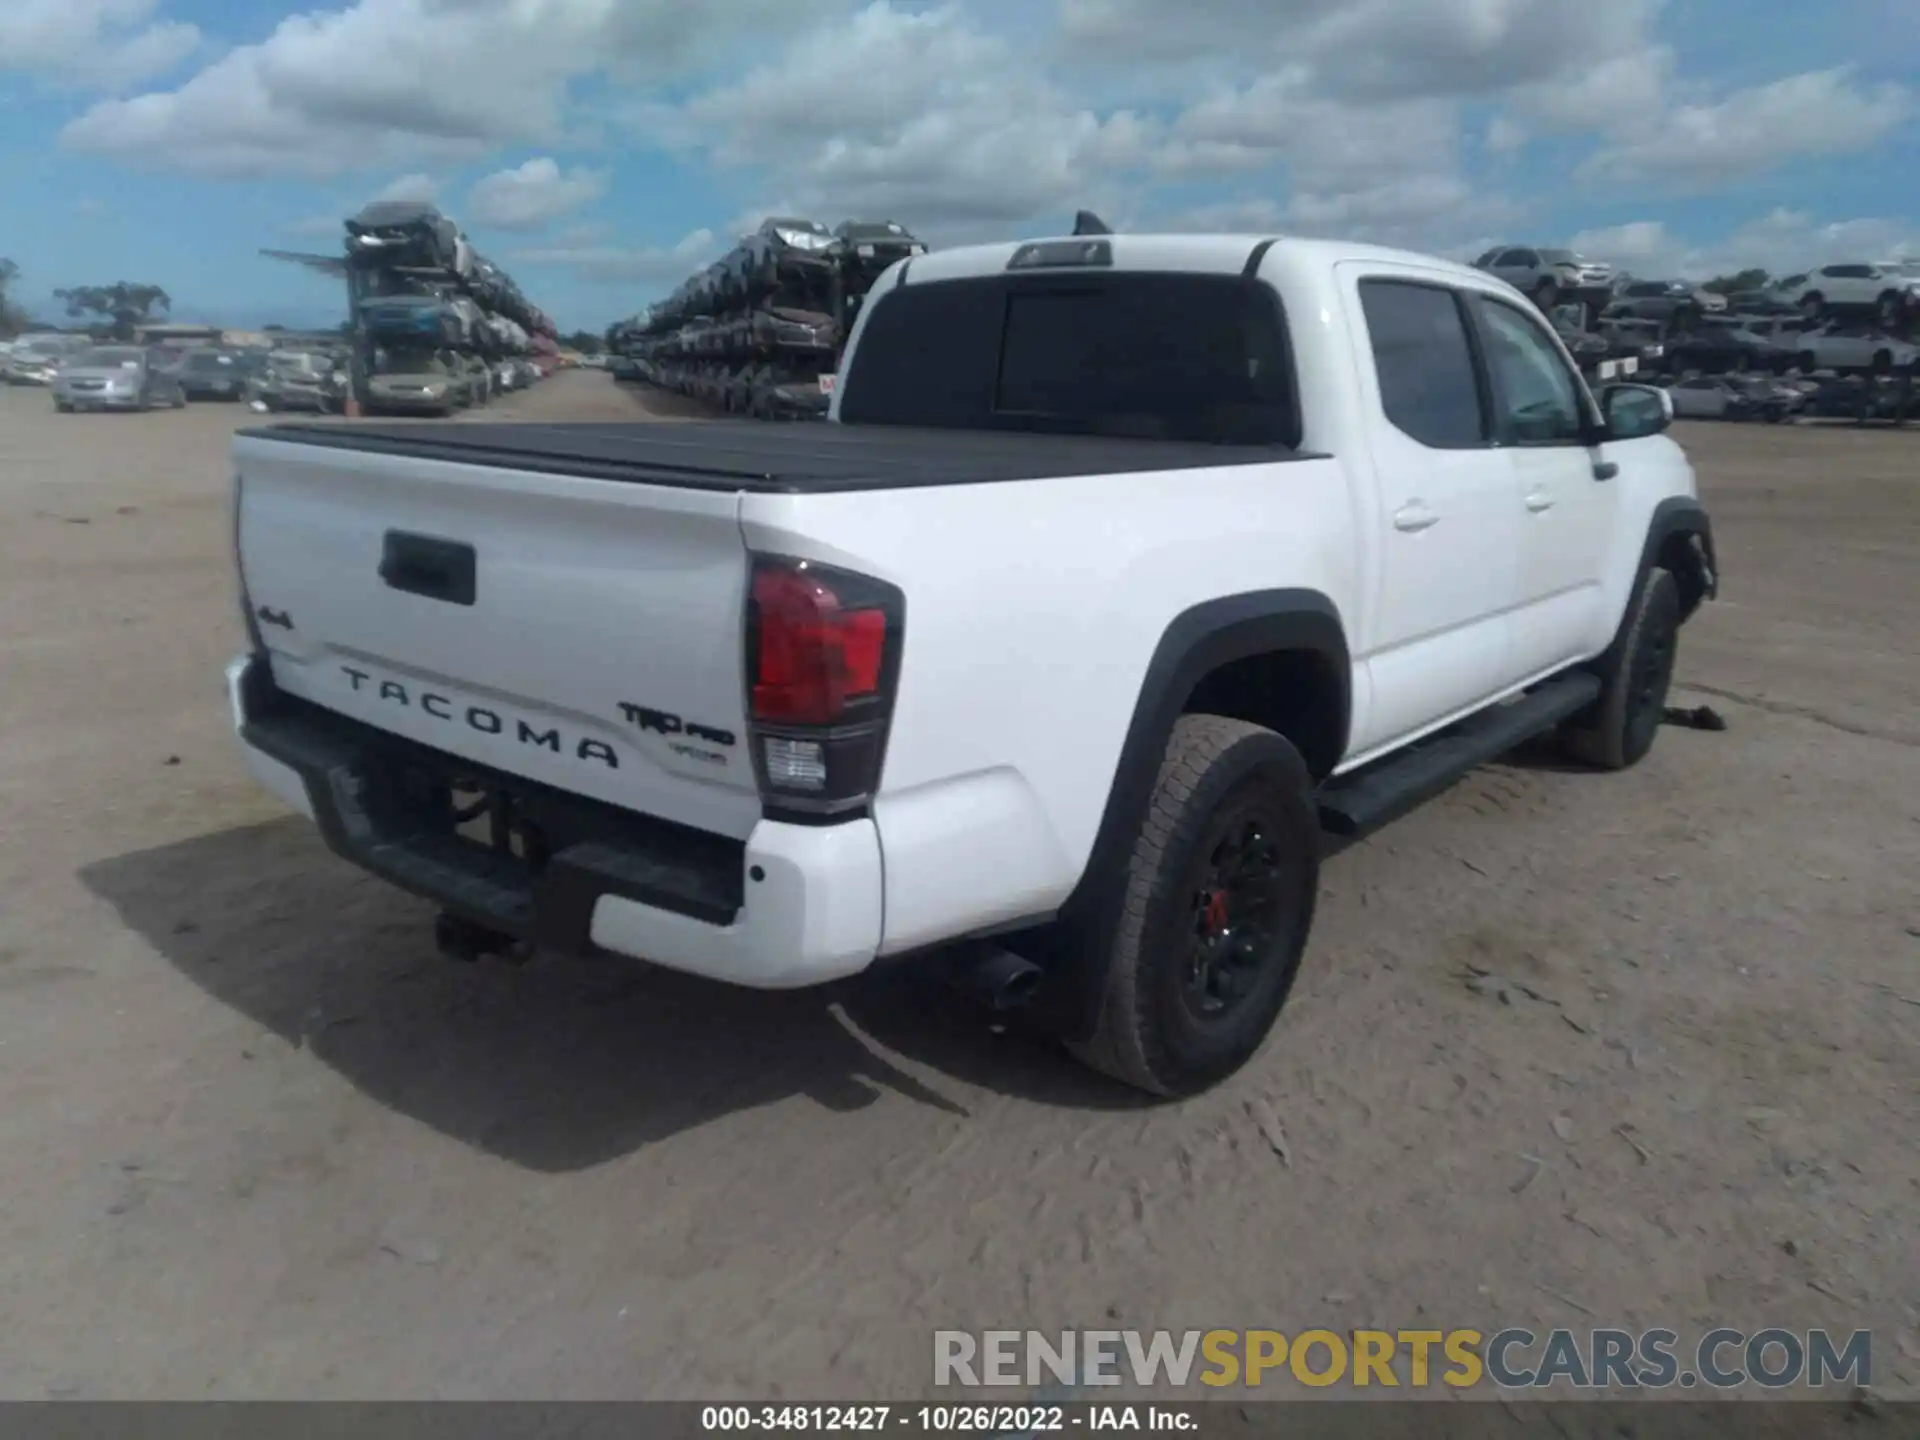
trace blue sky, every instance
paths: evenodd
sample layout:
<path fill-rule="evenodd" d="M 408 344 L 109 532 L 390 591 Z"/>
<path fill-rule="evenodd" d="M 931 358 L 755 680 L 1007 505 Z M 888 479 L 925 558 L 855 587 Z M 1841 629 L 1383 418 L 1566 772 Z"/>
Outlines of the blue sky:
<path fill-rule="evenodd" d="M 128 279 L 162 284 L 182 319 L 310 324 L 337 320 L 342 298 L 329 280 L 259 256 L 260 248 L 333 249 L 342 216 L 379 194 L 432 197 L 564 327 L 600 327 L 662 293 L 767 213 L 900 220 L 934 244 L 1061 230 L 1083 204 L 1123 226 L 1335 234 L 1458 254 L 1504 239 L 1573 244 L 1646 275 L 1920 254 L 1920 2 L 1829 0 L 1817 7 L 1724 0 L 1113 0 L 807 0 L 324 0 L 309 9 L 261 0 L 2 0 L 0 18 L 0 254 L 19 263 L 18 298 L 47 314 L 55 287 Z"/>

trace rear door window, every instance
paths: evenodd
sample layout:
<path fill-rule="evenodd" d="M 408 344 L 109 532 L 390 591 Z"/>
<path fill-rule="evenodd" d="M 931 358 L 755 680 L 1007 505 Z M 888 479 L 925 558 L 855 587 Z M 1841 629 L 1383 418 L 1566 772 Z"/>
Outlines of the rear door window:
<path fill-rule="evenodd" d="M 1368 279 L 1358 285 L 1385 416 L 1396 428 L 1423 445 L 1439 449 L 1472 448 L 1488 442 L 1485 402 L 1458 295 L 1445 287 L 1408 281 Z"/>

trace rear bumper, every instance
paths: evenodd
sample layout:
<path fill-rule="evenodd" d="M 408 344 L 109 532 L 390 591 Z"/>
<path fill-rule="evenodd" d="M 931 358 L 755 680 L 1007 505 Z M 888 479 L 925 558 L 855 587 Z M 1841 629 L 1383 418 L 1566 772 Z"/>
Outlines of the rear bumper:
<path fill-rule="evenodd" d="M 454 834 L 435 787 L 451 773 L 474 776 L 473 766 L 282 694 L 264 662 L 243 656 L 226 669 L 232 720 L 250 771 L 264 787 L 314 822 L 335 854 L 469 919 L 548 949 L 573 953 L 608 952 L 756 988 L 800 988 L 865 970 L 881 946 L 882 866 L 877 833 L 871 819 L 817 827 L 760 821 L 744 843 L 678 826 L 503 776 L 482 773 L 540 825 L 552 848 L 538 867 Z"/>

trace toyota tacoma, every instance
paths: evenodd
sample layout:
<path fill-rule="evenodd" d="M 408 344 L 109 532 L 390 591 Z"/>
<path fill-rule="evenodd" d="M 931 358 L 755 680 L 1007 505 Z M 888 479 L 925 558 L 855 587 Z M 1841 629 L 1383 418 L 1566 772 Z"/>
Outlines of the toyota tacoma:
<path fill-rule="evenodd" d="M 1663 391 L 1622 383 L 1591 392 L 1541 313 L 1505 281 L 1463 265 L 1369 246 L 1249 236 L 1097 236 L 968 247 L 906 258 L 883 273 L 852 332 L 825 423 L 802 431 L 751 423 L 412 426 L 284 424 L 236 436 L 234 538 L 249 645 L 227 672 L 233 720 L 256 778 L 311 819 L 335 853 L 439 905 L 442 945 L 460 954 L 547 950 L 618 955 L 753 987 L 808 987 L 893 962 L 954 967 L 998 1000 L 1021 1003 L 1096 1068 L 1151 1093 L 1192 1094 L 1236 1070 L 1261 1046 L 1296 979 L 1314 911 L 1323 846 L 1379 827 L 1522 740 L 1552 734 L 1581 762 L 1616 770 L 1642 759 L 1660 724 L 1681 625 L 1718 585 L 1710 530 Z"/>

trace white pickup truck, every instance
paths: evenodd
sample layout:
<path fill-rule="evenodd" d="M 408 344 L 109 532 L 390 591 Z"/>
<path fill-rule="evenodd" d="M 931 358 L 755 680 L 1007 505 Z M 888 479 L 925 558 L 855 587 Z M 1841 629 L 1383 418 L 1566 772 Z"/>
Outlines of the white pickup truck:
<path fill-rule="evenodd" d="M 1124 235 L 1000 244 L 924 254 L 885 272 L 854 328 L 827 424 L 281 425 L 237 437 L 234 536 L 250 648 L 228 671 L 233 719 L 257 779 L 312 819 L 337 854 L 439 904 L 442 947 L 467 955 L 513 948 L 608 952 L 753 987 L 812 986 L 897 958 L 958 966 L 1003 1004 L 1019 999 L 1092 1065 L 1157 1094 L 1192 1093 L 1234 1071 L 1262 1044 L 1292 985 L 1309 932 L 1323 843 L 1377 827 L 1523 739 L 1556 730 L 1576 757 L 1617 769 L 1646 754 L 1661 718 L 1680 625 L 1717 586 L 1710 530 L 1663 391 L 1617 384 L 1592 395 L 1535 308 L 1497 277 L 1412 253 L 1288 238 Z"/>

